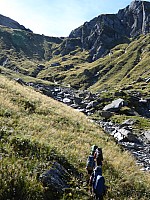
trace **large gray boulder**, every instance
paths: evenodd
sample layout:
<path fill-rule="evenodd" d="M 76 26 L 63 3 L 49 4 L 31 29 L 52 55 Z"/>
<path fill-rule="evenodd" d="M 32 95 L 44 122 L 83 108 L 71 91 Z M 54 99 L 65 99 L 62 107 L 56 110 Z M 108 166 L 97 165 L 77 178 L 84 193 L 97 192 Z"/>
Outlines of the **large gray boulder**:
<path fill-rule="evenodd" d="M 65 188 L 69 188 L 69 186 L 68 181 L 70 176 L 66 169 L 61 165 L 59 163 L 55 162 L 50 170 L 45 171 L 42 175 L 41 173 L 40 179 L 44 186 L 48 187 L 54 191 L 58 192 L 59 193 L 63 193 L 63 192 Z"/>
<path fill-rule="evenodd" d="M 117 134 L 121 137 L 117 139 L 119 139 L 119 142 L 121 140 L 122 141 L 137 142 L 138 141 L 136 136 L 132 133 L 132 130 L 127 128 L 121 128 L 121 130 L 120 128 L 116 134 Z M 116 135 L 113 136 L 116 138 Z"/>
<path fill-rule="evenodd" d="M 107 105 L 102 109 L 103 111 L 118 112 L 122 106 L 123 107 L 125 104 L 125 103 L 123 99 L 119 98 L 120 99 L 117 99 L 113 101 L 111 101 L 113 102 Z"/>
<path fill-rule="evenodd" d="M 148 130 L 144 132 L 144 134 L 148 142 L 150 142 L 150 130 Z"/>

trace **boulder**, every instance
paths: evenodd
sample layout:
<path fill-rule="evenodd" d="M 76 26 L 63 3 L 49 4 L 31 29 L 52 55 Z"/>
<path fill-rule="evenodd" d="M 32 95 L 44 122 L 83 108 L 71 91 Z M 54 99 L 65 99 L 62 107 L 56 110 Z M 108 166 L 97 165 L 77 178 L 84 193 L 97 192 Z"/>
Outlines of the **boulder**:
<path fill-rule="evenodd" d="M 132 119 L 128 119 L 124 121 L 121 125 L 121 127 L 126 126 L 130 126 L 135 124 L 136 122 L 136 120 Z"/>
<path fill-rule="evenodd" d="M 118 133 L 121 138 L 122 136 L 122 141 L 137 142 L 138 141 L 136 136 L 133 134 L 131 129 L 126 128 L 122 128 L 118 130 Z"/>
<path fill-rule="evenodd" d="M 68 98 L 64 98 L 63 101 L 63 103 L 68 104 L 72 103 L 72 100 Z"/>
<path fill-rule="evenodd" d="M 120 108 L 124 106 L 125 104 L 124 100 L 120 98 L 119 99 L 112 101 L 112 103 L 105 106 L 102 110 L 105 111 L 116 112 L 120 110 Z"/>
<path fill-rule="evenodd" d="M 90 109 L 95 107 L 99 104 L 98 103 L 97 101 L 92 101 L 88 103 L 86 107 L 86 109 Z"/>
<path fill-rule="evenodd" d="M 108 119 L 113 116 L 113 113 L 109 111 L 100 111 L 101 118 L 102 116 L 103 118 Z"/>
<path fill-rule="evenodd" d="M 119 142 L 124 140 L 124 136 L 119 132 L 117 132 L 114 134 L 114 138 L 118 140 L 116 141 L 120 141 Z"/>
<path fill-rule="evenodd" d="M 82 98 L 78 97 L 74 97 L 74 103 L 76 104 L 80 104 L 82 102 Z"/>
<path fill-rule="evenodd" d="M 149 143 L 150 141 L 150 130 L 148 130 L 144 132 L 144 134 L 146 138 L 148 141 Z"/>
<path fill-rule="evenodd" d="M 56 162 L 55 162 L 50 170 L 45 171 L 44 173 L 40 175 L 40 180 L 46 188 L 47 187 L 48 187 L 54 191 L 59 192 L 57 193 L 61 193 L 63 192 L 65 188 L 69 188 L 68 181 L 70 177 L 70 176 L 66 169 L 58 163 Z"/>

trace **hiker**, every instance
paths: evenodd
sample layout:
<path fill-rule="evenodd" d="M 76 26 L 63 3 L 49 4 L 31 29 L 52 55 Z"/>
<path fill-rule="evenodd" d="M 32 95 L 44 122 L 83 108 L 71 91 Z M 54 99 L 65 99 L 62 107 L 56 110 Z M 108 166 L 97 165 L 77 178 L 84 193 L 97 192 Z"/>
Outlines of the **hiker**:
<path fill-rule="evenodd" d="M 94 169 L 96 164 L 95 163 L 94 156 L 93 155 L 89 155 L 88 160 L 87 158 L 86 169 L 87 170 L 89 177 L 91 175 Z"/>
<path fill-rule="evenodd" d="M 91 155 L 93 155 L 94 157 L 95 152 L 98 147 L 97 145 L 92 145 L 91 150 Z"/>
<path fill-rule="evenodd" d="M 95 157 L 94 156 L 95 152 L 98 147 L 99 146 L 94 145 L 91 147 L 91 151 L 89 156 L 87 160 L 86 167 L 88 174 L 91 175 L 96 165 L 95 161 Z"/>
<path fill-rule="evenodd" d="M 97 166 L 94 170 L 92 174 L 91 173 L 90 181 L 90 185 L 92 188 L 92 192 L 94 195 L 96 199 L 97 200 L 103 200 L 103 197 L 106 193 L 105 179 L 104 178 L 102 175 L 102 170 L 101 166 Z"/>
<path fill-rule="evenodd" d="M 103 157 L 102 148 L 98 147 L 95 152 L 94 154 L 94 158 L 96 161 L 96 165 L 98 166 L 102 166 Z"/>

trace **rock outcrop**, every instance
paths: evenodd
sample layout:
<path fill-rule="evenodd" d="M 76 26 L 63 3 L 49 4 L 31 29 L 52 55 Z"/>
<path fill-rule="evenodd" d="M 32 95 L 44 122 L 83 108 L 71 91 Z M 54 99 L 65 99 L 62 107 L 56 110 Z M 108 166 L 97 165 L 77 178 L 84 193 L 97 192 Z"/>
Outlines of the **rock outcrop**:
<path fill-rule="evenodd" d="M 117 99 L 111 102 L 113 103 L 107 105 L 103 108 L 103 112 L 104 111 L 116 112 L 120 110 L 120 108 L 124 106 L 125 104 L 126 106 L 126 104 L 123 99 L 119 98 L 120 99 Z"/>
<path fill-rule="evenodd" d="M 91 58 L 91 60 L 95 60 L 107 54 L 110 50 L 113 47 L 121 42 L 126 42 L 129 40 L 127 38 L 135 37 L 141 34 L 145 34 L 150 32 L 150 27 L 149 23 L 150 15 L 150 2 L 142 1 L 132 1 L 130 5 L 125 8 L 120 10 L 117 14 L 102 14 L 88 22 L 85 22 L 83 25 L 76 29 L 71 32 L 69 36 L 71 38 L 80 38 L 82 46 L 83 49 L 90 50 Z"/>
<path fill-rule="evenodd" d="M 112 48 L 121 43 L 130 43 L 131 40 L 128 38 L 134 38 L 141 34 L 146 34 L 150 32 L 150 26 L 149 22 L 150 16 L 150 2 L 142 1 L 132 1 L 130 5 L 123 9 L 119 10 L 117 14 L 102 14 L 88 22 L 86 22 L 81 26 L 77 28 L 70 33 L 69 37 L 63 38 L 50 38 L 39 35 L 38 38 L 33 37 L 33 35 L 23 39 L 26 41 L 30 38 L 30 44 L 35 43 L 35 40 L 42 40 L 50 42 L 55 42 L 61 44 L 52 49 L 52 44 L 48 43 L 47 46 L 50 49 L 45 54 L 45 59 L 49 59 L 56 55 L 60 55 L 63 56 L 68 54 L 73 55 L 79 50 L 81 51 L 85 50 L 89 51 L 89 56 L 87 57 L 87 61 L 91 62 L 99 58 L 104 56 L 109 53 Z M 0 25 L 15 29 L 26 30 L 24 31 L 32 32 L 31 30 L 27 29 L 22 25 L 15 21 L 7 17 L 0 15 Z M 34 56 L 40 54 L 36 52 L 33 54 Z M 20 49 L 20 45 L 18 48 Z"/>
<path fill-rule="evenodd" d="M 4 16 L 0 14 L 0 25 L 8 27 L 13 29 L 17 29 L 26 30 L 24 31 L 33 32 L 31 30 L 26 28 L 22 25 L 21 25 L 17 22 L 16 21 L 11 19 L 11 18 Z"/>
<path fill-rule="evenodd" d="M 117 142 L 127 150 L 131 152 L 131 153 L 136 159 L 137 164 L 141 166 L 141 170 L 146 171 L 150 171 L 150 156 L 149 152 L 150 146 L 149 140 L 150 138 L 149 131 L 142 133 L 138 136 L 135 133 L 132 128 L 132 125 L 135 123 L 134 120 L 130 119 L 120 124 L 115 124 L 111 122 L 101 121 L 98 122 L 103 129 L 107 134 L 109 134 L 114 137 Z M 145 136 L 143 135 L 144 133 L 145 135 Z M 144 137 L 146 136 L 147 138 Z"/>
<path fill-rule="evenodd" d="M 46 171 L 42 174 L 41 173 L 40 179 L 44 186 L 46 186 L 50 188 L 57 193 L 62 193 L 64 189 L 69 187 L 68 183 L 67 183 L 70 177 L 70 176 L 66 169 L 58 163 L 56 162 L 55 162 L 50 170 Z"/>

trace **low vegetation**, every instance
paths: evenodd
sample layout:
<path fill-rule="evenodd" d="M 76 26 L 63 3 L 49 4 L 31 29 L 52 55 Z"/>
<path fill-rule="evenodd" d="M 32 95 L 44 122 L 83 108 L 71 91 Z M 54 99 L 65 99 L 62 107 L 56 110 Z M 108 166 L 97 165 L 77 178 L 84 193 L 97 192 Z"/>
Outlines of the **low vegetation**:
<path fill-rule="evenodd" d="M 134 159 L 129 152 L 125 151 L 109 136 L 103 132 L 101 128 L 83 114 L 37 92 L 26 86 L 22 86 L 9 79 L 20 78 L 23 82 L 41 83 L 48 86 L 55 85 L 71 86 L 77 89 L 87 89 L 92 92 L 99 92 L 100 98 L 107 99 L 110 103 L 114 98 L 115 91 L 123 90 L 126 95 L 122 97 L 128 102 L 130 95 L 136 93 L 142 94 L 141 96 L 146 98 L 150 97 L 150 82 L 148 81 L 150 77 L 150 43 L 149 45 L 150 34 L 138 36 L 125 43 L 115 46 L 108 55 L 95 61 L 90 64 L 90 53 L 82 49 L 79 39 L 71 39 L 48 37 L 43 35 L 39 35 L 24 31 L 11 29 L 1 26 L 0 29 L 0 134 L 0 145 L 1 149 L 0 156 L 0 172 L 1 176 L 0 187 L 0 200 L 13 199 L 19 199 L 23 200 L 32 199 L 40 199 L 47 200 L 60 199 L 64 200 L 74 199 L 78 200 L 81 199 L 86 200 L 90 199 L 89 189 L 87 185 L 87 174 L 85 168 L 87 158 L 90 151 L 91 145 L 96 144 L 103 148 L 104 157 L 103 172 L 108 190 L 105 199 L 120 200 L 150 200 L 150 174 L 140 170 L 140 166 L 137 166 Z M 52 188 L 44 187 L 39 178 L 42 173 L 50 168 L 55 161 L 61 164 L 70 173 L 70 188 L 65 190 L 63 195 L 56 194 Z M 131 116 L 136 122 L 133 128 L 137 133 L 141 130 L 149 129 L 150 125 L 150 120 L 139 116 Z M 121 123 L 126 119 L 131 118 L 125 114 L 129 113 L 130 109 L 127 105 L 120 110 L 120 115 L 115 115 L 110 119 L 116 123 Z M 99 119 L 99 112 L 91 117 Z M 43 68 L 37 72 L 37 68 L 41 65 Z M 105 105 L 105 101 L 100 107 Z"/>
<path fill-rule="evenodd" d="M 0 51 L 1 49 L 0 58 L 0 65 L 4 67 L 2 70 L 9 69 L 13 71 L 13 75 L 19 73 L 33 77 L 33 73 L 39 65 L 43 65 L 45 67 L 36 74 L 36 78 L 52 82 L 56 82 L 60 84 L 70 85 L 77 89 L 87 89 L 94 92 L 109 89 L 107 90 L 120 89 L 129 85 L 133 85 L 133 88 L 146 95 L 149 94 L 150 88 L 149 82 L 144 82 L 150 77 L 149 64 L 150 47 L 149 42 L 150 34 L 143 35 L 131 39 L 114 47 L 106 56 L 90 63 L 90 55 L 89 51 L 86 51 L 81 48 L 81 43 L 79 39 L 47 37 L 43 35 L 39 35 L 19 30 L 15 30 L 4 27 L 0 27 Z M 140 76 L 141 80 L 137 82 L 137 81 Z"/>
<path fill-rule="evenodd" d="M 0 75 L 0 138 L 1 152 L 0 157 L 1 167 L 0 200 L 13 199 L 20 199 L 24 200 L 29 199 L 81 199 L 86 200 L 90 199 L 89 193 L 89 189 L 86 183 L 87 179 L 87 174 L 85 168 L 86 160 L 89 153 L 91 145 L 96 144 L 103 148 L 104 158 L 103 171 L 108 189 L 105 199 L 126 200 L 133 199 L 150 200 L 150 174 L 139 170 L 141 169 L 135 164 L 135 160 L 130 154 L 119 147 L 111 137 L 103 133 L 100 127 L 91 121 L 83 114 L 39 93 L 34 91 L 30 88 L 18 84 Z M 38 177 L 46 170 L 50 169 L 54 161 L 60 163 L 71 175 L 70 189 L 66 190 L 62 196 L 58 196 L 58 194 L 54 194 L 52 188 L 47 188 L 43 186 Z"/>

